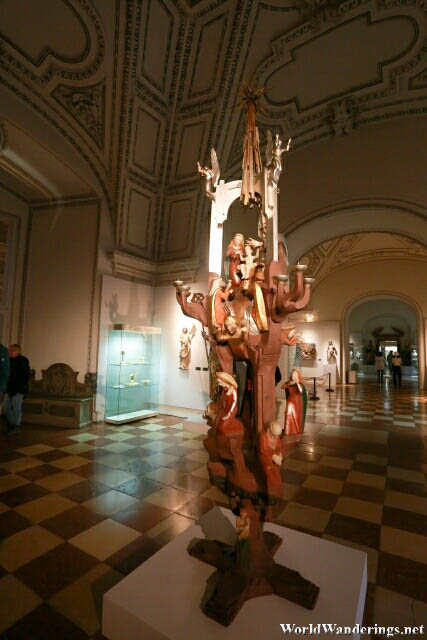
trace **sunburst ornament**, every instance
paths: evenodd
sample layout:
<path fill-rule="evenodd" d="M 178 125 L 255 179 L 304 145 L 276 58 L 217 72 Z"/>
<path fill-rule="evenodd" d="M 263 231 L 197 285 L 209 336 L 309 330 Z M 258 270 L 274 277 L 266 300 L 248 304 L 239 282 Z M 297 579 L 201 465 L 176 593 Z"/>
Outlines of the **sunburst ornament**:
<path fill-rule="evenodd" d="M 255 176 L 262 172 L 262 163 L 258 130 L 256 126 L 256 110 L 266 114 L 259 102 L 265 92 L 265 88 L 253 89 L 245 82 L 243 82 L 241 93 L 241 101 L 238 106 L 243 109 L 247 109 L 247 122 L 243 150 L 242 173 L 242 183 L 240 201 L 245 206 L 252 206 L 258 203 L 258 198 L 255 191 Z"/>

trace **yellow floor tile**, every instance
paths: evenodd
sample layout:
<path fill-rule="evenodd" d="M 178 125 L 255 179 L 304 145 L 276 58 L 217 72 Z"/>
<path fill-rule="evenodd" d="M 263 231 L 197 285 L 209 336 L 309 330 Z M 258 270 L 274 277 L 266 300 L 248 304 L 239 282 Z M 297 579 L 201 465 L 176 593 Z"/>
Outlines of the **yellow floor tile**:
<path fill-rule="evenodd" d="M 42 461 L 32 457 L 23 457 L 1 464 L 0 466 L 5 469 L 11 473 L 18 473 L 25 470 L 44 464 Z"/>
<path fill-rule="evenodd" d="M 0 633 L 4 631 L 35 608 L 42 603 L 41 598 L 28 588 L 19 580 L 14 576 L 10 574 L 0 579 Z"/>
<path fill-rule="evenodd" d="M 391 490 L 387 490 L 384 503 L 387 506 L 399 509 L 415 512 L 427 516 L 427 498 Z"/>
<path fill-rule="evenodd" d="M 139 500 L 122 492 L 111 490 L 84 502 L 82 506 L 83 506 L 103 515 L 107 516 L 112 515 L 132 505 L 137 504 Z"/>
<path fill-rule="evenodd" d="M 59 491 L 75 484 L 82 482 L 82 477 L 72 473 L 71 471 L 64 471 L 53 474 L 35 482 L 37 484 L 51 491 Z"/>
<path fill-rule="evenodd" d="M 289 469 L 290 470 L 305 474 L 310 474 L 316 466 L 316 463 L 308 462 L 301 460 L 290 458 L 286 458 L 283 463 L 283 466 L 285 470 Z"/>
<path fill-rule="evenodd" d="M 17 449 L 18 452 L 29 456 L 37 456 L 38 454 L 45 453 L 54 449 L 54 447 L 48 445 L 42 444 L 35 444 L 23 448 Z"/>
<path fill-rule="evenodd" d="M 427 550 L 426 537 L 421 535 L 382 525 L 381 529 L 380 546 L 380 550 L 397 556 L 401 556 L 421 563 L 427 564 Z"/>
<path fill-rule="evenodd" d="M 320 491 L 323 491 L 336 494 L 340 494 L 342 490 L 343 486 L 343 481 L 316 475 L 312 474 L 306 479 L 302 485 L 304 487 Z"/>
<path fill-rule="evenodd" d="M 90 445 L 83 443 L 79 442 L 74 444 L 61 447 L 61 450 L 67 453 L 72 454 L 76 454 L 85 453 L 89 451 L 94 449 L 94 447 Z"/>
<path fill-rule="evenodd" d="M 349 459 L 332 456 L 321 456 L 323 457 L 319 460 L 319 464 L 324 466 L 337 468 L 342 469 L 350 469 L 353 463 L 353 459 Z"/>
<path fill-rule="evenodd" d="M 415 626 L 415 618 L 412 605 L 413 599 L 406 596 L 386 589 L 378 586 L 376 590 L 374 608 L 374 617 L 375 621 L 379 626 L 394 627 Z"/>
<path fill-rule="evenodd" d="M 196 450 L 186 456 L 186 459 L 197 462 L 199 461 L 202 462 L 206 462 L 210 459 L 207 453 L 204 449 L 202 450 Z M 186 446 L 185 442 L 182 446 Z"/>
<path fill-rule="evenodd" d="M 382 505 L 362 500 L 352 498 L 344 496 L 340 496 L 334 508 L 334 512 L 351 517 L 376 523 L 377 524 L 381 524 L 382 518 Z"/>
<path fill-rule="evenodd" d="M 140 536 L 140 532 L 134 530 L 111 519 L 107 519 L 102 522 L 75 536 L 68 541 L 85 552 L 97 558 L 102 561 L 104 560 Z"/>
<path fill-rule="evenodd" d="M 192 500 L 195 496 L 195 494 L 168 486 L 155 493 L 150 495 L 145 498 L 145 501 L 173 511 L 178 509 Z"/>
<path fill-rule="evenodd" d="M 53 596 L 49 602 L 52 606 L 75 624 L 86 632 L 90 636 L 94 635 L 99 629 L 101 625 L 101 620 L 94 596 L 93 587 L 93 583 L 106 574 L 111 571 L 111 567 L 103 563 L 100 563 L 82 577 Z"/>
<path fill-rule="evenodd" d="M 388 477 L 405 481 L 410 482 L 419 483 L 425 485 L 426 481 L 425 475 L 422 472 L 408 469 L 391 466 L 387 467 L 387 473 Z"/>
<path fill-rule="evenodd" d="M 65 456 L 49 463 L 53 466 L 59 469 L 65 470 L 69 470 L 88 464 L 88 459 L 77 455 L 72 455 L 68 456 Z"/>
<path fill-rule="evenodd" d="M 380 456 L 369 454 L 360 453 L 355 456 L 355 458 L 358 462 L 362 462 L 370 464 L 378 465 L 383 466 L 387 465 L 387 461 L 388 461 L 387 457 L 383 456 Z"/>
<path fill-rule="evenodd" d="M 192 475 L 203 478 L 208 479 L 209 479 L 209 476 L 208 471 L 206 465 L 203 465 L 191 473 L 193 474 Z"/>
<path fill-rule="evenodd" d="M 107 467 L 105 467 L 105 472 L 99 472 L 95 473 L 92 477 L 95 481 L 99 482 L 113 488 L 121 485 L 135 478 L 135 475 L 118 469 L 110 469 Z"/>
<path fill-rule="evenodd" d="M 12 474 L 8 475 L 2 476 L 0 478 L 0 499 L 1 497 L 1 493 L 5 492 L 24 485 L 29 483 L 30 481 L 18 475 Z"/>
<path fill-rule="evenodd" d="M 24 504 L 14 509 L 33 522 L 38 523 L 54 516 L 76 505 L 76 503 L 56 493 L 51 493 L 40 498 Z"/>
<path fill-rule="evenodd" d="M 190 519 L 175 513 L 172 514 L 172 515 L 161 522 L 147 532 L 147 535 L 151 538 L 155 539 L 161 544 L 169 542 L 171 538 L 180 534 L 195 523 Z"/>
<path fill-rule="evenodd" d="M 286 506 L 277 518 L 277 521 L 284 525 L 289 525 L 314 530 L 312 531 L 323 532 L 327 525 L 331 512 L 306 505 L 302 505 L 291 501 Z"/>
<path fill-rule="evenodd" d="M 347 482 L 367 486 L 374 487 L 380 489 L 384 489 L 386 481 L 385 477 L 374 474 L 367 473 L 355 471 L 350 471 L 347 477 Z"/>
<path fill-rule="evenodd" d="M 0 546 L 0 564 L 10 572 L 12 572 L 53 548 L 62 543 L 62 539 L 37 525 L 34 525 L 5 539 Z"/>

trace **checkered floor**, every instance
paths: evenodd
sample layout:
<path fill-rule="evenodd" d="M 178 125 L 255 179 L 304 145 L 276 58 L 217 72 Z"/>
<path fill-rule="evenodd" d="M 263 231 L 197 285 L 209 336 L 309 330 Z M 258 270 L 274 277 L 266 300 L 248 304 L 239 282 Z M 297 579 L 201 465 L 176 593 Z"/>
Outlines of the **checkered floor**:
<path fill-rule="evenodd" d="M 215 503 L 225 505 L 225 497 L 208 483 L 203 442 L 206 425 L 162 414 L 149 421 L 116 427 L 100 423 L 79 431 L 24 426 L 18 436 L 0 436 L 0 633 L 1 640 L 101 639 L 102 594 L 186 528 Z M 306 430 L 300 443 L 291 450 L 283 465 L 285 500 L 277 509 L 276 522 L 368 552 L 369 582 L 364 623 L 394 626 L 427 624 L 427 504 L 426 475 L 427 396 L 420 396 L 414 384 L 406 381 L 399 390 L 367 382 L 340 388 L 330 395 L 320 388 L 320 401 L 309 401 Z"/>

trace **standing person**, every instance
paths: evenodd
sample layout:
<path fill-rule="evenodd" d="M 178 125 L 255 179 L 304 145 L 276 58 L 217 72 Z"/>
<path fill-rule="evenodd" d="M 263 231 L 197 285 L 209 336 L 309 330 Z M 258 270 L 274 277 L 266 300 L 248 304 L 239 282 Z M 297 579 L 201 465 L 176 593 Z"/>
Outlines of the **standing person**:
<path fill-rule="evenodd" d="M 0 343 L 0 403 L 2 400 L 3 394 L 5 393 L 10 371 L 9 356 L 9 351 L 4 345 Z"/>
<path fill-rule="evenodd" d="M 401 367 L 402 365 L 402 361 L 399 352 L 394 352 L 392 359 L 393 382 L 394 385 L 398 384 L 400 387 L 401 383 L 402 373 Z"/>
<path fill-rule="evenodd" d="M 287 405 L 286 406 L 284 431 L 286 435 L 303 433 L 304 427 L 307 403 L 307 395 L 305 387 L 302 381 L 302 375 L 300 370 L 295 368 L 291 371 L 289 381 L 280 387 L 286 390 Z"/>
<path fill-rule="evenodd" d="M 376 354 L 375 365 L 376 365 L 377 377 L 377 381 L 380 383 L 384 382 L 383 381 L 384 374 L 385 360 L 384 356 L 381 351 L 382 350 L 378 350 Z"/>
<path fill-rule="evenodd" d="M 10 368 L 10 372 L 3 404 L 3 412 L 8 423 L 8 434 L 11 435 L 18 432 L 21 422 L 23 398 L 28 389 L 28 383 L 30 376 L 30 370 L 29 361 L 25 356 L 21 355 L 21 347 L 17 344 L 12 344 L 9 346 Z"/>
<path fill-rule="evenodd" d="M 390 374 L 392 374 L 393 370 L 392 364 L 393 352 L 391 351 L 389 351 L 387 355 L 387 363 L 389 370 Z"/>

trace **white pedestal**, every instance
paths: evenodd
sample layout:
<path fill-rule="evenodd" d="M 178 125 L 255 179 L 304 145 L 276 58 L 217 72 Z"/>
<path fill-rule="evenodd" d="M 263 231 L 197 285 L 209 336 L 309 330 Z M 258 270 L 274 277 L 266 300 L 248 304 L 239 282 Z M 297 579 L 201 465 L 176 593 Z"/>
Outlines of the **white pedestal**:
<path fill-rule="evenodd" d="M 188 555 L 186 546 L 194 537 L 204 537 L 199 525 L 192 526 L 159 551 L 104 595 L 102 633 L 110 640 L 186 640 L 196 638 L 203 640 L 257 640 L 261 637 L 271 640 L 301 637 L 302 633 L 284 633 L 281 624 L 294 624 L 298 627 L 321 624 L 335 624 L 339 627 L 361 625 L 367 585 L 367 557 L 366 553 L 269 523 L 264 528 L 281 536 L 284 542 L 275 555 L 276 561 L 300 572 L 302 576 L 319 585 L 320 591 L 315 608 L 311 611 L 273 595 L 256 598 L 246 602 L 229 627 L 225 627 L 204 615 L 200 606 L 207 579 L 215 569 Z M 358 632 L 351 634 L 331 633 L 335 639 L 358 640 Z M 221 510 L 233 523 L 235 518 L 229 511 Z M 321 629 L 316 638 L 327 637 Z"/>

